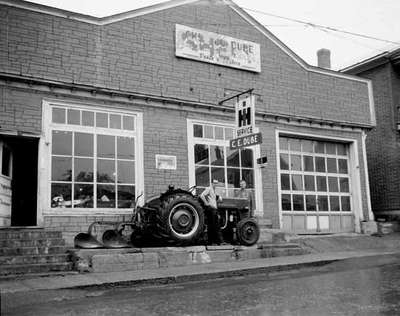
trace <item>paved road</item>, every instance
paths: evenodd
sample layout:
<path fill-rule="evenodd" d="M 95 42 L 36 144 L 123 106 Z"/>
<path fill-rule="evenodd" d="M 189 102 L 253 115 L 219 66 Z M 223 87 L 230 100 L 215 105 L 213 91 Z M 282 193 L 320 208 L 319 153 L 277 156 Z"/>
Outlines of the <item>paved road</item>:
<path fill-rule="evenodd" d="M 323 267 L 305 269 L 267 275 L 254 275 L 243 277 L 177 284 L 123 288 L 47 291 L 24 294 L 3 295 L 3 314 L 8 315 L 175 315 L 316 315 L 400 315 L 400 261 L 398 256 L 387 256 L 377 260 L 357 259 L 333 263 Z"/>

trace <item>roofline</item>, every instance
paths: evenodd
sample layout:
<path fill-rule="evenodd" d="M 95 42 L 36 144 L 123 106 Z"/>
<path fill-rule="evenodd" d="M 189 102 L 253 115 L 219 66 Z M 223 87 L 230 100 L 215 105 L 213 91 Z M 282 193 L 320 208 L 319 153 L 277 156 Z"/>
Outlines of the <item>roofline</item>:
<path fill-rule="evenodd" d="M 386 51 L 374 56 L 365 59 L 352 65 L 346 67 L 338 71 L 345 73 L 353 74 L 357 74 L 386 63 L 390 62 L 391 59 L 398 58 L 400 53 L 400 48 L 397 48 L 390 51 Z"/>
<path fill-rule="evenodd" d="M 97 25 L 105 25 L 121 21 L 127 19 L 171 8 L 196 2 L 200 0 L 172 0 L 154 5 L 100 18 L 73 12 L 43 5 L 21 0 L 0 0 L 0 4 L 2 4 L 14 7 L 27 9 L 33 11 L 57 16 Z M 368 89 L 371 117 L 371 121 L 374 125 L 375 119 L 375 113 L 371 80 L 335 71 L 317 67 L 308 64 L 254 18 L 243 9 L 231 0 L 221 0 L 240 16 L 276 45 L 303 68 L 308 71 L 320 74 L 367 84 Z"/>

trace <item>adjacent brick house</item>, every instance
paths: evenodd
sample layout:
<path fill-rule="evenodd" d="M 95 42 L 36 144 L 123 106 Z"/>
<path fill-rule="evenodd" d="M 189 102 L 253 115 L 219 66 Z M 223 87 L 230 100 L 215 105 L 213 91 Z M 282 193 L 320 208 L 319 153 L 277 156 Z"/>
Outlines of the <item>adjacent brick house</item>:
<path fill-rule="evenodd" d="M 11 205 L 3 210 L 3 219 L 8 209 L 11 214 L 11 225 L 36 225 L 62 230 L 68 240 L 95 219 L 112 219 L 131 214 L 130 200 L 143 192 L 143 200 L 166 189 L 169 184 L 181 187 L 197 186 L 205 188 L 214 177 L 224 184 L 224 194 L 231 196 L 243 177 L 255 194 L 255 212 L 258 217 L 271 222 L 273 227 L 298 232 L 332 232 L 359 231 L 360 221 L 373 219 L 370 208 L 365 146 L 365 134 L 375 123 L 371 81 L 308 65 L 247 13 L 230 1 L 173 1 L 104 18 L 97 18 L 21 1 L 6 1 L 0 0 L 0 142 L 12 152 L 12 172 L 4 176 L 12 183 Z M 198 60 L 199 56 L 178 57 L 176 32 L 180 26 L 197 36 L 192 44 L 205 36 L 235 40 L 240 54 L 253 54 L 253 48 L 259 47 L 259 69 L 236 64 L 235 60 L 228 66 Z M 234 112 L 232 104 L 219 104 L 219 100 L 251 88 L 256 96 L 256 123 L 263 136 L 263 144 L 235 151 L 229 150 L 229 139 L 233 138 Z M 159 164 L 159 156 L 176 161 L 176 168 L 164 169 Z M 258 165 L 255 159 L 267 155 L 268 165 Z"/>
<path fill-rule="evenodd" d="M 376 108 L 376 127 L 368 133 L 366 145 L 369 170 L 371 197 L 372 209 L 376 217 L 387 218 L 400 216 L 400 49 L 396 49 L 362 61 L 343 70 L 343 72 L 372 80 L 374 91 L 374 100 Z"/>

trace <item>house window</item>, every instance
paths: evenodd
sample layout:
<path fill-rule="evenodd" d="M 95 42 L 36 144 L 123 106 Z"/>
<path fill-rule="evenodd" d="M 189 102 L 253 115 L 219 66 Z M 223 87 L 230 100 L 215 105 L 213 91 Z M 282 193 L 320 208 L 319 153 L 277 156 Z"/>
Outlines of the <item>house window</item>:
<path fill-rule="evenodd" d="M 135 197 L 136 171 L 136 132 L 135 127 L 136 117 L 132 115 L 101 111 L 92 111 L 58 106 L 52 108 L 51 129 L 51 208 L 118 209 L 130 208 Z"/>

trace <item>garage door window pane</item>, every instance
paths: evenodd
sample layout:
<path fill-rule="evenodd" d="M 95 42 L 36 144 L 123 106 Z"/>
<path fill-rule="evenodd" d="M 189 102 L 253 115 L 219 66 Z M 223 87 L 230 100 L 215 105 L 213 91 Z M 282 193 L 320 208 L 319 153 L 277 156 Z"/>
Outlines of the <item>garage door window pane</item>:
<path fill-rule="evenodd" d="M 349 192 L 349 179 L 347 178 L 340 178 L 340 192 Z"/>
<path fill-rule="evenodd" d="M 326 196 L 318 196 L 318 211 L 322 212 L 325 211 L 329 211 L 328 204 L 328 197 Z"/>
<path fill-rule="evenodd" d="M 291 155 L 291 170 L 300 171 L 302 170 L 301 165 L 301 156 L 299 155 Z"/>
<path fill-rule="evenodd" d="M 339 173 L 343 174 L 347 174 L 348 172 L 347 160 L 343 159 L 339 159 L 338 161 L 339 165 Z"/>
<path fill-rule="evenodd" d="M 316 211 L 316 196 L 314 195 L 306 195 L 306 210 L 309 211 Z"/>
<path fill-rule="evenodd" d="M 328 177 L 329 188 L 329 192 L 337 192 L 339 191 L 338 184 L 338 178 L 334 177 Z"/>
<path fill-rule="evenodd" d="M 327 165 L 328 173 L 337 173 L 336 159 L 334 158 L 327 158 Z"/>
<path fill-rule="evenodd" d="M 293 195 L 293 209 L 296 211 L 304 211 L 304 202 L 303 195 L 295 195 L 297 194 Z"/>
<path fill-rule="evenodd" d="M 348 196 L 343 196 L 341 197 L 342 211 L 346 212 L 350 212 L 351 210 L 350 201 L 350 197 Z"/>
<path fill-rule="evenodd" d="M 82 111 L 82 125 L 85 126 L 94 126 L 94 112 L 84 111 Z"/>
<path fill-rule="evenodd" d="M 304 164 L 304 171 L 306 171 L 313 172 L 314 170 L 314 160 L 312 156 L 303 156 Z"/>
<path fill-rule="evenodd" d="M 322 176 L 317 176 L 317 191 L 326 192 L 327 190 L 326 177 Z"/>
<path fill-rule="evenodd" d="M 338 196 L 330 196 L 330 210 L 333 211 L 340 211 L 339 198 Z"/>
<path fill-rule="evenodd" d="M 315 177 L 311 175 L 304 175 L 305 189 L 307 191 L 315 191 Z"/>
<path fill-rule="evenodd" d="M 292 190 L 303 190 L 302 176 L 300 175 L 292 175 Z"/>
<path fill-rule="evenodd" d="M 290 179 L 288 174 L 281 174 L 281 189 L 284 190 L 290 190 Z"/>
<path fill-rule="evenodd" d="M 325 165 L 325 158 L 321 157 L 315 157 L 316 169 L 317 172 L 326 172 Z"/>
<path fill-rule="evenodd" d="M 282 210 L 289 210 L 289 212 L 292 208 L 291 207 L 291 195 L 289 194 L 282 194 L 282 201 L 281 199 L 282 206 Z"/>

